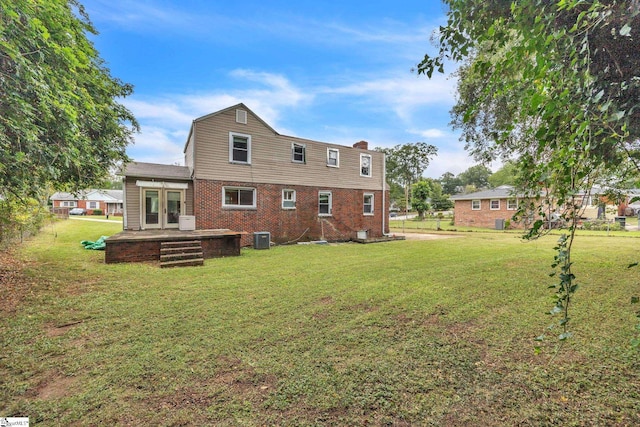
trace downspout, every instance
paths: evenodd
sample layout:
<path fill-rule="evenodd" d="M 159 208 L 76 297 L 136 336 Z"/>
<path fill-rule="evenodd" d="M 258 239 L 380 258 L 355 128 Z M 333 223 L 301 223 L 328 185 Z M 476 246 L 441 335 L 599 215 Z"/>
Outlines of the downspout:
<path fill-rule="evenodd" d="M 122 177 L 123 189 L 123 230 L 127 229 L 128 218 L 127 213 L 127 202 L 126 181 L 126 177 L 124 176 Z"/>
<path fill-rule="evenodd" d="M 386 213 L 386 185 L 387 187 L 386 180 L 386 154 L 383 153 L 382 178 L 383 176 L 382 185 L 382 204 L 381 208 L 382 212 L 382 236 L 389 236 L 389 233 L 385 233 Z"/>

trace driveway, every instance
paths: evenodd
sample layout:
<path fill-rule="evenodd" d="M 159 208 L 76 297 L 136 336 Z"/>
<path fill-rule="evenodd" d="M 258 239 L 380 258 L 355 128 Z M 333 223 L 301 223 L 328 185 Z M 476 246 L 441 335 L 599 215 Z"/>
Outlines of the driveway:
<path fill-rule="evenodd" d="M 413 233 L 392 233 L 398 236 L 404 236 L 406 240 L 433 240 L 444 239 L 459 238 L 464 237 L 459 235 L 439 234 L 414 233 Z"/>

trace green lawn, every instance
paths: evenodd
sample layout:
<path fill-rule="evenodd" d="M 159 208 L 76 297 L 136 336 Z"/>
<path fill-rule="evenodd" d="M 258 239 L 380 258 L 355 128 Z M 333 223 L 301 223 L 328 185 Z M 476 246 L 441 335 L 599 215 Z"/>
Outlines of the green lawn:
<path fill-rule="evenodd" d="M 423 220 L 413 218 L 406 220 L 400 220 L 390 219 L 389 224 L 392 231 L 400 233 L 413 232 L 426 232 L 430 233 L 437 232 L 441 232 L 446 234 L 450 232 L 471 232 L 494 233 L 510 233 L 516 235 L 523 235 L 523 229 L 496 230 L 484 228 L 459 226 L 453 225 L 450 216 L 440 219 L 428 217 Z M 640 237 L 640 232 L 635 230 L 601 231 L 581 229 L 577 231 L 578 235 L 634 237 Z M 626 226 L 637 227 L 638 223 L 637 217 L 626 217 Z M 562 230 L 552 230 L 551 233 L 555 235 L 559 235 L 563 233 L 568 233 L 566 229 Z"/>
<path fill-rule="evenodd" d="M 630 425 L 640 425 L 640 353 L 629 345 L 637 321 L 629 297 L 640 294 L 639 271 L 626 266 L 638 258 L 638 238 L 581 236 L 575 248 L 575 273 L 580 284 L 571 323 L 575 335 L 556 356 L 554 341 L 544 343 L 542 354 L 535 355 L 533 338 L 544 332 L 553 319 L 543 313 L 551 308 L 549 268 L 556 236 L 525 244 L 516 235 L 504 233 L 461 233 L 457 239 L 361 244 L 279 246 L 266 250 L 243 249 L 242 256 L 207 260 L 204 267 L 161 269 L 153 263 L 105 265 L 103 252 L 85 251 L 78 242 L 119 232 L 121 224 L 65 220 L 47 228 L 17 253 L 25 261 L 32 288 L 14 310 L 4 311 L 0 320 L 0 416 L 28 416 L 34 425 L 320 425 L 508 425 Z"/>

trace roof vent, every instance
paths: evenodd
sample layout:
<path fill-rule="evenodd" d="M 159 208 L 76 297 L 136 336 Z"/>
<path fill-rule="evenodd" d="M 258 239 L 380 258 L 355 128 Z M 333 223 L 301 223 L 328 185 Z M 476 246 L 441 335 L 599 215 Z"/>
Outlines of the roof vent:
<path fill-rule="evenodd" d="M 244 110 L 236 109 L 236 122 L 239 123 L 243 124 L 247 124 L 247 112 Z"/>

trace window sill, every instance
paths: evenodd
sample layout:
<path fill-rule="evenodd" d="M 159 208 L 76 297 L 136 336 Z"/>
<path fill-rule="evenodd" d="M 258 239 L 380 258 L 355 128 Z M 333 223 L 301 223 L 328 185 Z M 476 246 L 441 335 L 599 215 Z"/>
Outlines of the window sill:
<path fill-rule="evenodd" d="M 282 207 L 282 210 L 296 210 L 296 207 Z"/>
<path fill-rule="evenodd" d="M 319 217 L 332 217 L 332 214 L 318 214 Z"/>
<path fill-rule="evenodd" d="M 257 210 L 257 207 L 255 206 L 231 206 L 223 205 L 222 209 L 225 210 Z"/>
<path fill-rule="evenodd" d="M 230 164 L 241 165 L 251 165 L 251 163 L 249 162 L 233 161 L 229 161 Z"/>

